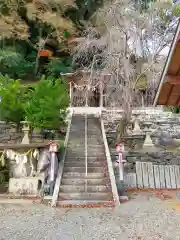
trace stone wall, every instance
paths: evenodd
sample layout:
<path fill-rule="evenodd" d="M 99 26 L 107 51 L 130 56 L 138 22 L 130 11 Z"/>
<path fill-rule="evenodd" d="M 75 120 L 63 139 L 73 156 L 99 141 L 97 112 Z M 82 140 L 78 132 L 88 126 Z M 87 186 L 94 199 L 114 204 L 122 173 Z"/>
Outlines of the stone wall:
<path fill-rule="evenodd" d="M 9 143 L 20 143 L 22 139 L 23 135 L 22 131 L 20 131 L 18 132 L 15 125 L 11 124 L 8 124 L 4 122 L 0 122 L 0 144 Z"/>
<path fill-rule="evenodd" d="M 165 147 L 161 141 L 161 136 L 164 135 L 170 136 L 174 139 L 180 139 L 180 114 L 173 114 L 169 112 L 165 112 L 159 108 L 147 108 L 143 110 L 134 110 L 132 116 L 132 120 L 135 119 L 134 113 L 139 113 L 138 119 L 139 119 L 142 132 L 143 132 L 145 127 L 144 123 L 147 121 L 152 121 L 151 132 L 152 139 L 154 144 L 162 144 L 162 146 L 149 153 L 144 152 L 143 153 L 141 149 L 134 152 L 130 150 L 126 140 L 125 138 L 125 148 L 126 152 L 125 155 L 127 162 L 125 165 L 125 172 L 135 172 L 135 164 L 137 161 L 144 162 L 152 162 L 153 164 L 170 165 L 180 165 L 180 150 L 176 147 L 168 147 L 170 148 Z M 116 174 L 118 171 L 118 167 L 116 163 L 116 159 L 118 158 L 115 147 L 116 141 L 116 129 L 120 119 L 122 118 L 122 111 L 114 111 L 110 110 L 103 113 L 103 117 L 105 125 L 106 132 L 111 154 L 112 159 L 114 167 Z M 132 141 L 132 148 L 135 142 L 142 146 L 145 138 L 145 133 L 140 136 L 135 137 Z"/>
<path fill-rule="evenodd" d="M 9 143 L 13 143 L 11 144 L 18 143 L 16 144 L 21 143 L 22 140 L 24 135 L 21 128 L 18 131 L 15 124 L 11 124 L 0 121 L 0 144 Z M 66 127 L 65 127 L 61 129 L 61 131 L 54 130 L 50 131 L 53 133 L 51 134 L 47 131 L 46 130 L 46 134 L 42 132 L 37 132 L 34 130 L 30 135 L 31 142 L 35 143 L 42 142 L 44 138 L 49 140 L 55 138 L 53 137 L 61 138 L 65 136 L 66 132 Z"/>

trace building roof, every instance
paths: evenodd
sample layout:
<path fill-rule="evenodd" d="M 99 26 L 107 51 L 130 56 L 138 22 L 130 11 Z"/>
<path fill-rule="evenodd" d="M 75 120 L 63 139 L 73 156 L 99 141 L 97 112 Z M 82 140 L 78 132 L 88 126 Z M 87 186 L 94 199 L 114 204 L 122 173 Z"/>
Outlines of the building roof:
<path fill-rule="evenodd" d="M 179 21 L 173 41 L 163 70 L 159 85 L 154 101 L 154 106 L 160 105 L 175 106 L 180 106 L 180 19 Z"/>

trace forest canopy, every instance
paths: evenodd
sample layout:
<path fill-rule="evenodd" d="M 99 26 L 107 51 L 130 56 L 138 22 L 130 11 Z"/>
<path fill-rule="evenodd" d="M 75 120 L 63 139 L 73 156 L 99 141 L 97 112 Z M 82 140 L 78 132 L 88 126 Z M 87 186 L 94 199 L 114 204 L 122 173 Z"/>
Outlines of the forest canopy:
<path fill-rule="evenodd" d="M 0 73 L 3 75 L 8 75 L 13 79 L 34 80 L 38 79 L 43 75 L 51 75 L 58 77 L 61 72 L 65 73 L 71 71 L 72 71 L 72 46 L 69 42 L 69 39 L 73 39 L 78 37 L 83 36 L 85 30 L 92 24 L 92 20 L 99 7 L 107 4 L 113 4 L 114 0 L 48 0 L 0 0 Z M 134 2 L 138 10 L 142 12 L 146 12 L 150 6 L 151 0 L 127 0 L 127 2 Z M 40 57 L 40 51 L 45 49 L 52 51 L 52 55 L 49 59 Z M 180 10 L 179 4 L 177 5 L 173 12 L 174 16 L 179 16 Z M 167 18 L 162 21 L 169 21 Z M 169 18 L 173 16 L 165 16 Z M 164 0 L 163 2 L 170 2 Z"/>
<path fill-rule="evenodd" d="M 39 78 L 43 74 L 52 74 L 57 75 L 57 73 L 70 71 L 71 65 L 71 58 L 70 54 L 71 50 L 67 41 L 69 37 L 75 37 L 79 36 L 87 21 L 100 5 L 102 1 L 87 0 L 89 1 L 81 0 L 12 0 L 0 0 L 0 71 L 3 75 L 7 74 L 11 77 L 16 79 L 19 78 L 26 80 L 33 80 Z M 39 55 L 39 51 L 50 46 L 53 53 L 53 57 L 41 65 L 41 60 Z"/>

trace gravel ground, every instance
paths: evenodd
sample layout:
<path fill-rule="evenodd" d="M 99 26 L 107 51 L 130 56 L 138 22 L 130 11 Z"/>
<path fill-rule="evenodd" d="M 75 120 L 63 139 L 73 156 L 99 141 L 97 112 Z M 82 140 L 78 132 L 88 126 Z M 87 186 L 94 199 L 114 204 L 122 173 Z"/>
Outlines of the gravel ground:
<path fill-rule="evenodd" d="M 0 240 L 39 240 L 43 239 L 52 240 L 114 240 L 161 240 L 180 240 L 180 211 L 168 209 L 167 205 L 163 201 L 144 193 L 141 193 L 128 202 L 121 205 L 119 209 L 75 209 L 52 209 L 42 205 L 28 205 L 24 206 L 18 205 L 0 204 Z"/>

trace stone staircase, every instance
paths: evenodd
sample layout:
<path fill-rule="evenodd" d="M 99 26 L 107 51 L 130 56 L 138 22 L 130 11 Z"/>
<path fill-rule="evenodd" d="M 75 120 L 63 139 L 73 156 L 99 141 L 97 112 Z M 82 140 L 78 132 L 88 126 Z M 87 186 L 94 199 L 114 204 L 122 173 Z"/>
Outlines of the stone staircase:
<path fill-rule="evenodd" d="M 86 172 L 86 153 L 85 122 L 86 124 L 85 116 L 81 115 L 74 115 L 72 118 L 72 122 L 70 132 L 66 156 L 64 164 L 64 168 L 58 197 L 57 206 L 85 205 L 87 207 L 88 205 L 93 206 L 114 206 L 113 196 L 111 186 L 107 165 L 104 146 L 99 119 L 91 115 L 87 115 L 87 175 Z"/>

